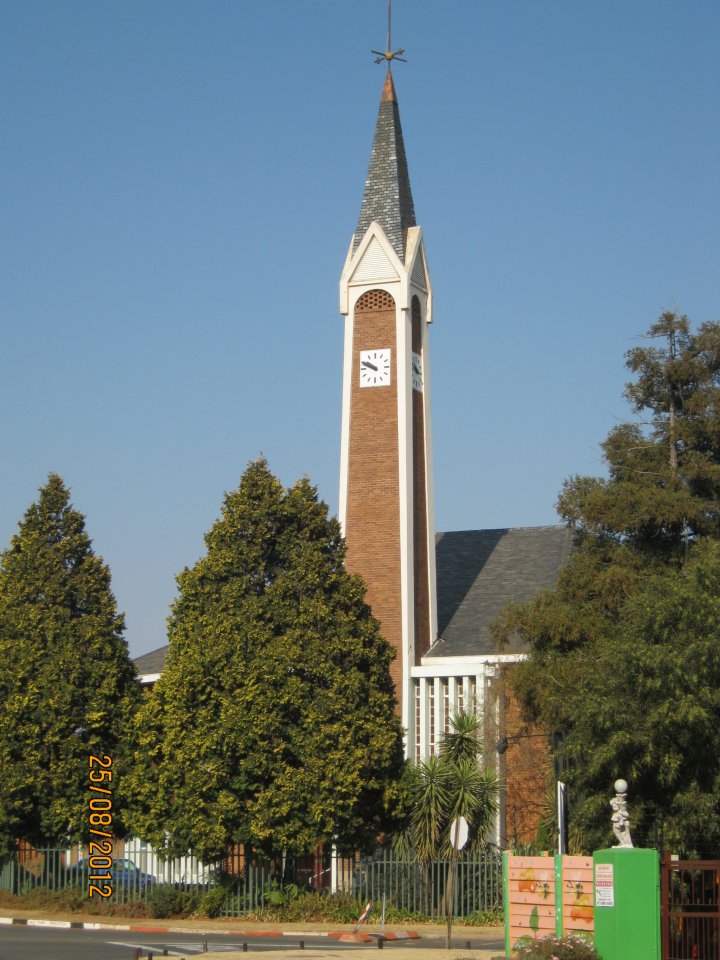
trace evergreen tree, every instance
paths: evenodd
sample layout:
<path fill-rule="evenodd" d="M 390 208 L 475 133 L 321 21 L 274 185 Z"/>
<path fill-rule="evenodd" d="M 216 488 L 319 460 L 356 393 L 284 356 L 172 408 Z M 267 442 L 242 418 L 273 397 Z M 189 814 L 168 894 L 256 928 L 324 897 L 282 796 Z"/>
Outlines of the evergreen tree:
<path fill-rule="evenodd" d="M 576 532 L 577 549 L 552 590 L 526 604 L 509 607 L 496 626 L 501 642 L 516 632 L 529 643 L 529 658 L 514 670 L 513 686 L 529 717 L 564 735 L 562 754 L 569 762 L 571 843 L 585 851 L 610 840 L 608 801 L 614 780 L 622 775 L 630 784 L 635 842 L 672 842 L 677 852 L 720 850 L 720 748 L 716 732 L 720 718 L 720 699 L 710 692 L 720 686 L 720 623 L 718 619 L 720 512 L 720 324 L 705 323 L 693 334 L 686 317 L 666 312 L 648 333 L 657 343 L 629 351 L 626 364 L 636 378 L 626 386 L 626 397 L 642 422 L 616 426 L 603 445 L 608 478 L 575 477 L 566 482 L 557 505 L 562 517 Z"/>
<path fill-rule="evenodd" d="M 80 840 L 88 837 L 88 759 L 90 754 L 110 755 L 115 763 L 114 772 L 122 767 L 122 736 L 140 694 L 123 635 L 123 617 L 117 613 L 107 566 L 94 554 L 82 515 L 70 505 L 69 493 L 60 477 L 51 474 L 36 503 L 31 505 L 10 545 L 0 558 L 0 701 L 3 713 L 0 729 L 0 850 L 7 852 L 21 839 L 37 844 Z M 114 809 L 114 825 L 122 830 L 120 810 Z"/>
<path fill-rule="evenodd" d="M 665 312 L 647 334 L 662 345 L 636 348 L 628 352 L 625 365 L 638 377 L 626 386 L 625 396 L 641 422 L 623 424 L 612 430 L 602 447 L 609 474 L 607 479 L 576 477 L 566 483 L 557 505 L 563 518 L 582 534 L 605 545 L 628 546 L 646 562 L 681 560 L 696 537 L 720 535 L 720 324 L 704 323 L 696 334 L 691 334 L 687 317 Z"/>
<path fill-rule="evenodd" d="M 178 577 L 179 594 L 169 620 L 170 649 L 164 673 L 138 715 L 133 789 L 137 798 L 136 831 L 157 847 L 179 852 L 190 848 L 206 859 L 218 858 L 233 844 L 248 844 L 267 855 L 308 851 L 319 841 L 335 842 L 344 849 L 370 845 L 387 821 L 388 797 L 402 770 L 402 744 L 389 670 L 392 653 L 365 603 L 363 583 L 343 569 L 344 547 L 338 525 L 306 479 L 286 491 L 261 459 L 248 467 L 237 490 L 226 495 L 221 516 L 206 536 L 207 554 Z"/>

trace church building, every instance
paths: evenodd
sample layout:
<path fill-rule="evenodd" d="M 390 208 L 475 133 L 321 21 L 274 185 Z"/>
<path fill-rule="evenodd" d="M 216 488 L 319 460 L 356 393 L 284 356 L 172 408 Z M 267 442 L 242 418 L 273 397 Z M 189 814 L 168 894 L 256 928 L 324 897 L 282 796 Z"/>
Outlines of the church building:
<path fill-rule="evenodd" d="M 388 70 L 382 91 L 359 216 L 340 279 L 340 310 L 345 322 L 343 373 L 339 517 L 347 543 L 347 568 L 361 575 L 367 584 L 367 599 L 386 639 L 396 651 L 392 674 L 409 757 L 415 760 L 435 754 L 454 711 L 472 711 L 485 718 L 486 763 L 497 764 L 504 788 L 493 840 L 500 846 L 533 840 L 551 778 L 548 737 L 523 727 L 516 707 L 505 691 L 504 668 L 525 654 L 520 645 L 496 651 L 490 633 L 491 623 L 510 600 L 523 601 L 552 586 L 571 549 L 571 533 L 562 526 L 435 533 L 431 418 L 430 329 L 434 321 L 432 287 L 422 228 L 417 224 L 396 94 L 387 54 Z M 142 682 L 151 683 L 161 675 L 167 646 L 135 660 Z M 445 335 L 452 336 L 451 318 L 438 318 L 448 324 Z"/>
<path fill-rule="evenodd" d="M 549 751 L 539 743 L 522 742 L 543 739 L 537 732 L 522 732 L 518 716 L 504 692 L 503 667 L 522 656 L 522 649 L 495 651 L 489 625 L 509 600 L 527 600 L 542 588 L 552 587 L 571 547 L 571 536 L 564 526 L 435 534 L 431 430 L 430 326 L 433 321 L 432 287 L 422 229 L 417 223 L 398 105 L 387 51 L 388 69 L 382 92 L 359 217 L 340 280 L 340 310 L 345 318 L 345 331 L 339 513 L 348 550 L 347 568 L 362 575 L 368 587 L 367 598 L 386 638 L 396 649 L 393 675 L 409 758 L 417 759 L 434 754 L 454 712 L 469 709 L 484 717 L 488 761 L 501 764 L 506 791 L 497 830 L 497 838 L 526 836 L 537 817 L 529 814 L 529 806 L 543 804 L 543 786 L 538 777 L 538 755 Z M 496 757 L 494 747 L 500 743 L 514 746 Z"/>

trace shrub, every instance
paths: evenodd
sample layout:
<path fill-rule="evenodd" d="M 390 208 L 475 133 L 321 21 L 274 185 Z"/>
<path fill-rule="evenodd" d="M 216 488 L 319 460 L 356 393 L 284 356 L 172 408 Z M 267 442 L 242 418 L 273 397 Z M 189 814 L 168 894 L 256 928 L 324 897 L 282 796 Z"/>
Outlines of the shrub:
<path fill-rule="evenodd" d="M 197 909 L 194 915 L 204 918 L 218 918 L 221 914 L 225 900 L 228 895 L 228 891 L 225 887 L 219 886 L 204 893 L 201 898 Z"/>
<path fill-rule="evenodd" d="M 69 888 L 58 890 L 50 890 L 45 887 L 39 886 L 22 893 L 18 898 L 24 909 L 46 909 L 52 911 L 73 911 L 82 909 L 87 904 L 87 895 L 75 888 Z"/>
<path fill-rule="evenodd" d="M 363 910 L 356 899 L 346 894 L 338 894 L 331 896 L 302 891 L 293 898 L 278 904 L 270 903 L 266 897 L 262 908 L 248 915 L 247 919 L 291 922 L 298 921 L 317 921 L 347 923 L 355 923 Z"/>
<path fill-rule="evenodd" d="M 151 916 L 155 918 L 180 917 L 186 917 L 192 914 L 199 907 L 200 899 L 199 894 L 189 891 L 179 890 L 169 884 L 158 884 L 152 888 L 147 901 Z"/>
<path fill-rule="evenodd" d="M 504 923 L 504 914 L 502 910 L 479 910 L 471 913 L 464 917 L 457 917 L 455 921 L 462 925 L 471 926 L 502 926 Z"/>
<path fill-rule="evenodd" d="M 515 945 L 513 955 L 516 960 L 601 960 L 592 943 L 582 937 L 569 935 L 561 938 L 553 936 L 534 941 L 522 940 Z"/>

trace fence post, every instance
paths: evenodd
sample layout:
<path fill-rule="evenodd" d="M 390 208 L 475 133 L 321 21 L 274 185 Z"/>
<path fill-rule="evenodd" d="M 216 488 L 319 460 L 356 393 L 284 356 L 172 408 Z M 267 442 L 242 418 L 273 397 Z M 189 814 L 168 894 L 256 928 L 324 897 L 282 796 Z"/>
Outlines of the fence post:
<path fill-rule="evenodd" d="M 554 858 L 555 872 L 554 894 L 555 896 L 555 932 L 557 937 L 562 937 L 563 933 L 563 856 L 557 853 Z"/>
<path fill-rule="evenodd" d="M 669 900 L 671 861 L 671 855 L 670 851 L 663 851 L 662 856 L 660 870 L 660 907 L 661 929 L 661 948 L 663 957 L 669 957 L 670 953 L 670 917 Z"/>
<path fill-rule="evenodd" d="M 510 930 L 511 923 L 510 910 L 509 883 L 509 867 L 510 851 L 503 851 L 503 893 L 505 937 L 505 954 L 508 959 L 511 955 Z"/>

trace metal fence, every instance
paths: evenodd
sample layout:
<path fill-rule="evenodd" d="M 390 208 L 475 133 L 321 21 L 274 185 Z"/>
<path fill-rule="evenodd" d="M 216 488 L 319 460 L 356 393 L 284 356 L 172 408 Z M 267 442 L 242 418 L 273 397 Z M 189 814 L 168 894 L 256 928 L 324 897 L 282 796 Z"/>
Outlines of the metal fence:
<path fill-rule="evenodd" d="M 661 919 L 663 960 L 720 960 L 720 861 L 695 861 L 673 860 L 670 854 L 665 854 L 662 861 L 661 880 Z"/>
<path fill-rule="evenodd" d="M 0 890 L 22 895 L 34 889 L 75 891 L 86 897 L 94 875 L 110 873 L 111 902 L 167 899 L 175 893 L 191 895 L 197 904 L 207 895 L 213 896 L 215 912 L 228 917 L 239 917 L 270 906 L 277 907 L 307 893 L 373 903 L 408 914 L 438 918 L 446 914 L 444 899 L 449 861 L 434 861 L 423 865 L 384 849 L 371 856 L 341 856 L 322 848 L 307 856 L 262 862 L 247 858 L 241 850 L 232 851 L 219 863 L 205 864 L 192 854 L 173 860 L 164 860 L 148 845 L 136 840 L 117 843 L 111 863 L 91 860 L 83 847 L 62 849 L 21 846 L 15 855 L 0 864 Z M 461 854 L 454 889 L 454 914 L 459 917 L 502 908 L 502 866 L 500 854 L 492 848 L 478 854 Z"/>

